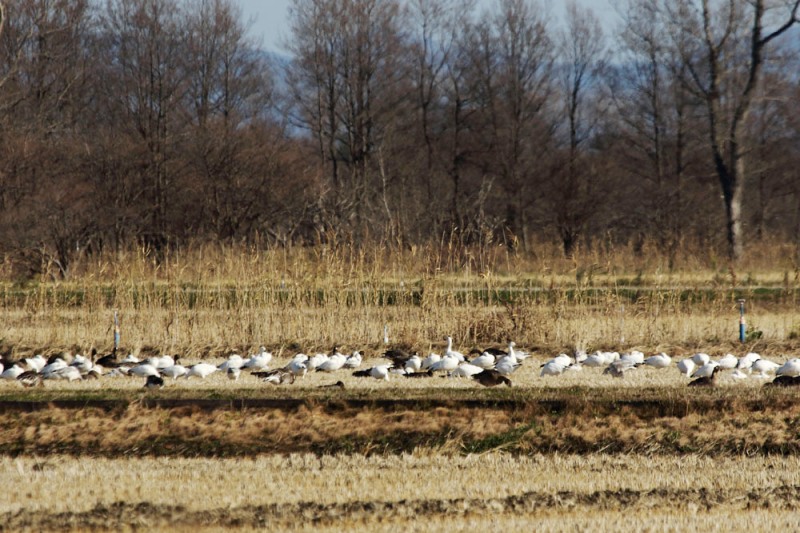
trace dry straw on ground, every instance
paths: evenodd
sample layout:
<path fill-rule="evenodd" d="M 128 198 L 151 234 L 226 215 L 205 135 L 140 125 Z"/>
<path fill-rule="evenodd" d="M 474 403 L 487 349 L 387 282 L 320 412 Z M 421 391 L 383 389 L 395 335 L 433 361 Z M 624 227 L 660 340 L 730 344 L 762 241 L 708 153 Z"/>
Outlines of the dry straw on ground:
<path fill-rule="evenodd" d="M 78 527 L 131 527 L 147 524 L 151 527 L 202 526 L 306 528 L 310 527 L 396 530 L 403 525 L 426 531 L 442 528 L 461 530 L 482 526 L 539 524 L 544 529 L 563 529 L 565 523 L 597 530 L 609 527 L 690 527 L 703 524 L 727 524 L 736 529 L 752 524 L 761 526 L 797 523 L 792 513 L 800 501 L 797 458 L 703 458 L 690 455 L 676 458 L 602 455 L 514 457 L 502 454 L 445 457 L 427 449 L 408 456 L 274 456 L 242 460 L 171 459 L 93 459 L 65 457 L 0 459 L 0 483 L 24 488 L 10 493 L 0 505 L 0 514 L 11 527 L 52 528 L 58 523 Z"/>

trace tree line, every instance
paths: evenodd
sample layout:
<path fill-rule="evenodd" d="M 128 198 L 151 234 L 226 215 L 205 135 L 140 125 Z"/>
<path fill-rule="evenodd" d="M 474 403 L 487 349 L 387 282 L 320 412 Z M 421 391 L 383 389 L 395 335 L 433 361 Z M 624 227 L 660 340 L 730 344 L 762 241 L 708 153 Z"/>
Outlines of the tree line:
<path fill-rule="evenodd" d="M 539 244 L 557 242 L 567 256 L 584 247 L 653 242 L 671 257 L 686 245 L 724 249 L 733 261 L 742 256 L 744 243 L 769 238 L 800 244 L 800 61 L 798 0 L 620 0 L 618 25 L 605 29 L 593 12 L 568 1 L 564 17 L 556 17 L 537 0 L 497 0 L 489 9 L 479 9 L 473 0 L 294 0 L 290 9 L 284 54 L 267 54 L 248 34 L 248 23 L 233 0 L 4 0 L 0 13 L 0 243 L 5 258 L 32 269 L 52 268 L 65 277 L 75 256 L 139 244 L 154 253 L 208 241 L 288 246 L 343 240 L 404 246 L 446 238 L 464 244 L 498 244 L 532 253 Z"/>

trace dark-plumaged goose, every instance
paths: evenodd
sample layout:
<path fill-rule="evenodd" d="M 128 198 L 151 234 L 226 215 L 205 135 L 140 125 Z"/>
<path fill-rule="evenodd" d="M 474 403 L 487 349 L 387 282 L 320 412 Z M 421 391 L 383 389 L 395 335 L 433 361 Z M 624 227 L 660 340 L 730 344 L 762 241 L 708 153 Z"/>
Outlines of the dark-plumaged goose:
<path fill-rule="evenodd" d="M 433 377 L 434 373 L 433 371 L 429 369 L 430 370 L 418 372 L 410 372 L 403 374 L 406 378 L 426 378 Z"/>
<path fill-rule="evenodd" d="M 512 386 L 511 380 L 496 370 L 483 370 L 483 371 L 471 377 L 482 385 L 488 387 L 492 387 L 504 384 L 510 387 Z"/>
<path fill-rule="evenodd" d="M 288 384 L 294 383 L 295 377 L 294 373 L 283 368 L 281 369 L 277 369 L 261 372 L 253 372 L 252 375 L 257 377 L 268 383 L 273 385 Z"/>
<path fill-rule="evenodd" d="M 774 387 L 789 387 L 800 386 L 800 377 L 797 376 L 781 375 L 774 378 L 773 381 L 766 383 L 765 386 Z"/>
<path fill-rule="evenodd" d="M 320 385 L 319 388 L 336 388 L 345 389 L 345 383 L 341 381 L 337 381 L 337 382 L 332 384 Z"/>
<path fill-rule="evenodd" d="M 22 373 L 17 376 L 17 380 L 25 387 L 43 386 L 42 375 L 35 371 L 31 370 Z"/>
<path fill-rule="evenodd" d="M 144 387 L 151 390 L 154 389 L 158 389 L 163 388 L 164 384 L 164 380 L 158 375 L 148 375 L 145 383 Z"/>
<path fill-rule="evenodd" d="M 95 361 L 95 365 L 98 365 L 105 368 L 115 368 L 121 365 L 117 359 L 116 346 L 110 354 L 103 355 Z M 97 354 L 97 350 L 94 348 L 92 348 L 91 353 L 93 360 Z"/>

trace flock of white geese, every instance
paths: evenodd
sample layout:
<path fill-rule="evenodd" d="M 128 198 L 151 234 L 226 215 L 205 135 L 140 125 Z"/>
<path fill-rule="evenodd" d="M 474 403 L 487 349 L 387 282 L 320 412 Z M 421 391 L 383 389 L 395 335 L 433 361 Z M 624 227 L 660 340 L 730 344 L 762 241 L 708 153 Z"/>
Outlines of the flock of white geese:
<path fill-rule="evenodd" d="M 457 378 L 470 378 L 485 386 L 512 385 L 511 377 L 531 354 L 517 348 L 513 341 L 508 343 L 507 349 L 492 348 L 472 350 L 467 356 L 453 349 L 453 339 L 446 336 L 447 346 L 441 354 L 430 353 L 425 357 L 399 349 L 386 349 L 381 356 L 389 362 L 362 369 L 363 352 L 341 353 L 336 347 L 329 353 L 297 354 L 281 367 L 269 369 L 274 357 L 263 345 L 258 352 L 245 357 L 234 353 L 219 364 L 203 362 L 188 366 L 181 365 L 179 356 L 161 355 L 140 360 L 131 353 L 120 360 L 115 353 L 99 357 L 94 348 L 89 356 L 64 354 L 45 358 L 42 354 L 16 361 L 0 358 L 0 379 L 14 380 L 27 387 L 41 385 L 48 380 L 74 381 L 124 376 L 144 378 L 146 388 L 163 387 L 165 380 L 204 378 L 219 372 L 236 381 L 244 372 L 273 385 L 290 384 L 312 372 L 336 373 L 350 371 L 353 376 L 389 380 L 392 375 L 404 378 L 427 378 L 436 375 Z M 604 368 L 602 374 L 622 378 L 643 366 L 659 369 L 675 368 L 684 376 L 691 379 L 689 386 L 715 386 L 718 374 L 728 370 L 733 380 L 763 379 L 776 386 L 800 386 L 800 359 L 794 358 L 778 363 L 751 352 L 741 357 L 730 354 L 714 359 L 706 353 L 697 353 L 674 364 L 673 358 L 663 352 L 646 357 L 644 353 L 634 350 L 626 353 L 599 351 L 590 354 L 578 350 L 571 356 L 563 353 L 540 365 L 539 375 L 544 378 L 582 371 L 586 368 Z M 330 386 L 344 387 L 344 383 L 339 381 Z"/>

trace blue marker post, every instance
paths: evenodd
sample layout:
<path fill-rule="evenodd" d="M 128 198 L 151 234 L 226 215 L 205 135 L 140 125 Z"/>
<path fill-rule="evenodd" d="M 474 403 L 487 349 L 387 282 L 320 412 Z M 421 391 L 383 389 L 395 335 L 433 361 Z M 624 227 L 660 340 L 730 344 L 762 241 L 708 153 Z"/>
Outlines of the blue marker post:
<path fill-rule="evenodd" d="M 741 343 L 744 343 L 746 339 L 746 332 L 745 309 L 745 299 L 738 299 L 740 313 L 739 330 L 739 339 Z"/>
<path fill-rule="evenodd" d="M 118 314 L 117 310 L 114 310 L 114 316 L 113 314 L 114 322 L 114 347 L 113 352 L 116 353 L 119 347 L 121 336 L 119 323 Z"/>

